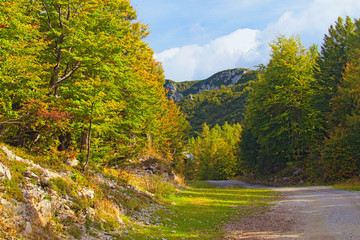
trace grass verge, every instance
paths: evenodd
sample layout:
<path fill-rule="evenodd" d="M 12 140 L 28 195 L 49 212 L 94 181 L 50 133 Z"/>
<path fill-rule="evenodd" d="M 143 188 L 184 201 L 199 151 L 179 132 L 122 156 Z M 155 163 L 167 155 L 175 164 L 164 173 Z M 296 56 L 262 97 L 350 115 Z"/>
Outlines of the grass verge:
<path fill-rule="evenodd" d="M 336 184 L 332 187 L 336 189 L 341 189 L 349 191 L 360 191 L 360 178 L 354 178 L 350 180 L 349 181 L 337 184 Z"/>
<path fill-rule="evenodd" d="M 151 223 L 152 224 L 135 226 L 133 230 L 129 231 L 128 234 L 122 236 L 122 239 L 134 239 L 138 240 L 145 239 L 218 239 L 222 234 L 222 228 L 224 224 L 231 220 L 237 220 L 241 221 L 241 216 L 246 215 L 250 215 L 260 209 L 267 209 L 273 201 L 277 198 L 278 194 L 272 191 L 263 189 L 225 188 L 215 188 L 204 182 L 197 182 L 192 184 L 191 188 L 181 191 L 169 196 L 164 200 L 168 207 L 158 210 Z"/>

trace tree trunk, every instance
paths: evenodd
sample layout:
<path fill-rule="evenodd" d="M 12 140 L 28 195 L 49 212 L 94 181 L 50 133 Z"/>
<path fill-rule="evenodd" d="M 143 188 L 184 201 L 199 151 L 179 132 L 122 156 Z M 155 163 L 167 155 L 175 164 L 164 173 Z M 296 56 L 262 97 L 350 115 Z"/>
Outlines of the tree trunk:
<path fill-rule="evenodd" d="M 87 158 L 85 163 L 83 167 L 83 171 L 85 171 L 87 166 L 89 162 L 90 157 L 91 145 L 91 135 L 92 125 L 93 113 L 94 103 L 92 103 L 91 108 L 91 114 L 89 122 L 89 125 L 87 141 Z"/>
<path fill-rule="evenodd" d="M 81 137 L 80 141 L 81 147 L 81 151 L 84 150 L 84 151 L 87 150 L 88 142 L 89 141 L 88 138 L 88 132 L 85 132 L 85 131 L 81 133 Z"/>

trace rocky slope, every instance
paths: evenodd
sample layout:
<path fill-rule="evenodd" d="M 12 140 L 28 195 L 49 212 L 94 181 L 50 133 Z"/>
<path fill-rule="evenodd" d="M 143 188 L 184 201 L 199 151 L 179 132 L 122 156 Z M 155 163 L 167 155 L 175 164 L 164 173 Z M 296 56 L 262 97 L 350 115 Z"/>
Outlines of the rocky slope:
<path fill-rule="evenodd" d="M 190 98 L 195 94 L 199 94 L 202 92 L 209 90 L 218 90 L 223 84 L 225 87 L 232 86 L 244 81 L 240 81 L 252 71 L 250 69 L 242 68 L 237 68 L 235 69 L 225 70 L 217 73 L 206 79 L 198 81 L 194 81 L 176 82 L 170 80 L 166 80 L 164 87 L 168 90 L 168 95 L 169 99 L 173 99 L 176 103 L 185 97 Z"/>
<path fill-rule="evenodd" d="M 38 164 L 31 160 L 20 157 L 6 146 L 0 144 L 0 239 L 85 239 L 89 240 L 102 239 L 126 239 L 126 233 L 138 224 L 147 225 L 154 224 L 159 220 L 155 212 L 159 209 L 165 208 L 159 204 L 154 189 L 159 189 L 162 185 L 171 186 L 163 181 L 164 178 L 169 182 L 175 179 L 165 172 L 161 172 L 155 159 L 148 159 L 137 168 L 126 172 L 113 169 L 103 169 L 83 174 L 75 161 L 67 161 L 67 164 L 62 165 L 58 163 L 47 166 L 43 164 Z"/>

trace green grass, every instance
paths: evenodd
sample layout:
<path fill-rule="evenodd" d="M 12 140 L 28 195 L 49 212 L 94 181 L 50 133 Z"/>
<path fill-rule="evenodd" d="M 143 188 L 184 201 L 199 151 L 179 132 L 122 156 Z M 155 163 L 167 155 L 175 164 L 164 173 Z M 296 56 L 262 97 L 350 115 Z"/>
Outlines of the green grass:
<path fill-rule="evenodd" d="M 334 185 L 333 188 L 346 190 L 349 191 L 360 191 L 360 178 L 353 178 L 347 182 L 339 183 Z"/>
<path fill-rule="evenodd" d="M 269 190 L 259 189 L 229 188 L 214 188 L 203 182 L 197 182 L 190 188 L 167 197 L 166 201 L 168 205 L 166 209 L 162 209 L 157 212 L 158 220 L 154 215 L 151 224 L 147 226 L 143 225 L 134 226 L 134 230 L 131 230 L 127 235 L 122 235 L 121 239 L 134 239 L 138 240 L 145 239 L 218 239 L 222 234 L 221 230 L 224 224 L 231 220 L 236 220 L 241 221 L 241 216 L 256 213 L 254 212 L 265 211 L 276 198 L 278 194 Z"/>

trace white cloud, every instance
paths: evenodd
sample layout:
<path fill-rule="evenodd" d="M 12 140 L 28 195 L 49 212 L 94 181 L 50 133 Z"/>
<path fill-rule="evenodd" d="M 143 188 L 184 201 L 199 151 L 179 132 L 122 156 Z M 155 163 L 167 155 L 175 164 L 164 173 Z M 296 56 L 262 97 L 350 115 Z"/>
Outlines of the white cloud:
<path fill-rule="evenodd" d="M 296 12 L 292 11 L 287 11 L 275 22 L 269 24 L 262 34 L 264 38 L 259 41 L 268 40 L 272 40 L 276 36 L 280 34 L 291 35 L 300 35 L 302 42 L 308 45 L 316 43 L 320 45 L 323 38 L 331 24 L 334 24 L 338 17 L 339 16 L 346 17 L 344 16 L 357 17 L 358 13 L 360 10 L 360 1 L 356 0 L 343 0 L 340 2 L 337 0 L 315 0 L 309 4 Z"/>
<path fill-rule="evenodd" d="M 269 49 L 268 42 L 272 42 L 279 34 L 292 35 L 299 35 L 303 44 L 306 46 L 313 44 L 321 44 L 324 35 L 331 24 L 334 24 L 338 16 L 344 17 L 348 15 L 352 17 L 359 17 L 360 7 L 360 0 L 343 0 L 339 2 L 338 0 L 314 0 L 296 8 L 285 10 L 281 16 L 268 24 L 263 30 L 243 28 L 235 31 L 227 35 L 220 37 L 202 45 L 187 45 L 182 47 L 166 50 L 155 55 L 156 58 L 163 63 L 166 77 L 176 81 L 180 81 L 200 79 L 204 79 L 217 72 L 225 69 L 239 67 L 252 67 L 261 63 L 265 64 L 269 56 Z M 199 25 L 194 25 L 193 30 L 201 31 L 205 30 Z"/>
<path fill-rule="evenodd" d="M 190 45 L 179 48 L 175 48 L 167 50 L 155 55 L 158 60 L 162 62 L 165 70 L 166 77 L 173 80 L 178 81 L 201 79 L 208 77 L 215 72 L 229 68 L 242 67 L 253 67 L 259 55 L 257 48 L 259 44 L 256 37 L 261 31 L 249 29 L 240 29 L 225 36 L 216 39 L 202 46 L 196 45 Z"/>

